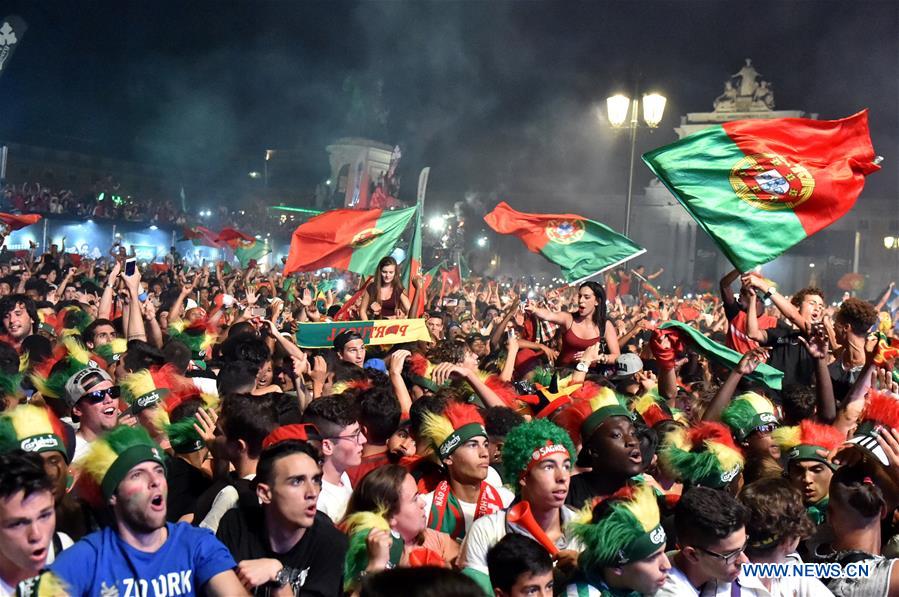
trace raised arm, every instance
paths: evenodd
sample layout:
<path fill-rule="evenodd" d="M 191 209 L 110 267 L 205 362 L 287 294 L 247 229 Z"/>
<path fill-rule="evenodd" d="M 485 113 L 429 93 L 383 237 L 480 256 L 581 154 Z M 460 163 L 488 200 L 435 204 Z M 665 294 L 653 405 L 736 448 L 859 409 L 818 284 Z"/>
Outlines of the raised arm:
<path fill-rule="evenodd" d="M 789 320 L 801 331 L 806 334 L 810 333 L 810 328 L 811 322 L 805 319 L 791 302 L 781 295 L 773 285 L 758 276 L 750 274 L 747 274 L 742 277 L 743 283 L 757 290 L 770 299 L 781 312 Z"/>
<path fill-rule="evenodd" d="M 703 421 L 719 421 L 722 413 L 729 404 L 738 385 L 743 376 L 753 372 L 759 365 L 767 360 L 768 356 L 767 350 L 763 348 L 756 348 L 744 354 L 737 366 L 730 374 L 711 401 L 705 411 L 702 418 Z"/>
<path fill-rule="evenodd" d="M 740 272 L 736 268 L 725 275 L 719 282 L 719 291 L 723 301 L 726 305 L 731 306 L 735 304 L 736 302 L 733 296 L 732 287 L 733 282 L 740 277 Z"/>
<path fill-rule="evenodd" d="M 525 307 L 525 311 L 532 314 L 538 318 L 568 328 L 573 321 L 572 315 L 569 312 L 565 311 L 554 312 L 548 309 L 538 307 L 530 302 Z"/>

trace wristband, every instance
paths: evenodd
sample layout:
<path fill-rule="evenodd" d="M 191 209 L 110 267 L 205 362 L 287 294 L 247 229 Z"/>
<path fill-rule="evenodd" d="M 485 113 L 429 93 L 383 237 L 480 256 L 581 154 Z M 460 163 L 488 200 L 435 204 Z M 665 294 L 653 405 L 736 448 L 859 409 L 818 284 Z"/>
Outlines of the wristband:
<path fill-rule="evenodd" d="M 768 291 L 763 294 L 763 298 L 766 300 L 770 299 L 770 298 L 776 291 L 777 290 L 773 287 L 769 287 Z"/>

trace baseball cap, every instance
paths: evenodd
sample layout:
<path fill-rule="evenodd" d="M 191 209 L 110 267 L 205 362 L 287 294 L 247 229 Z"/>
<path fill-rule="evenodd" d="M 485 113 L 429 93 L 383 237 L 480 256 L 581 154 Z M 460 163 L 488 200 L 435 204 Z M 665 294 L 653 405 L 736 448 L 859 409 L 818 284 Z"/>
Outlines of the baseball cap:
<path fill-rule="evenodd" d="M 75 374 L 71 376 L 65 385 L 65 390 L 64 399 L 68 407 L 72 407 L 86 394 L 92 391 L 99 384 L 104 381 L 114 383 L 111 377 L 105 370 L 94 367 L 89 367 L 79 371 Z"/>
<path fill-rule="evenodd" d="M 616 367 L 616 371 L 612 377 L 612 379 L 621 379 L 632 376 L 643 370 L 643 363 L 640 357 L 633 353 L 626 353 L 618 356 L 615 363 Z"/>

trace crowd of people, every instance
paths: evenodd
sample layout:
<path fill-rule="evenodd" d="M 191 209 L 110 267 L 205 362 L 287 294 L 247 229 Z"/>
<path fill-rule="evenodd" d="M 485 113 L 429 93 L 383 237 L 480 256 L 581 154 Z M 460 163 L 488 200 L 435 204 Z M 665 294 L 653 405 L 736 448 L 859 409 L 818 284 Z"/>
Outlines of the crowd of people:
<path fill-rule="evenodd" d="M 404 283 L 401 264 L 382 258 L 372 280 L 358 288 L 323 288 L 316 272 L 289 276 L 216 264 L 143 269 L 117 246 L 107 258 L 78 260 L 55 250 L 0 270 L 0 595 L 264 595 L 461 596 L 734 596 L 898 596 L 899 388 L 893 366 L 899 349 L 886 294 L 877 305 L 850 296 L 834 307 L 819 287 L 802 288 L 787 296 L 762 275 L 730 272 L 721 279 L 720 292 L 692 298 L 660 294 L 642 266 L 574 286 L 540 290 L 473 276 L 439 292 L 420 275 Z M 391 345 L 373 344 L 356 321 L 424 318 L 430 339 Z M 795 575 L 775 567 L 803 563 L 864 566 L 865 574 Z M 328 325 L 330 347 L 297 345 L 300 325 Z M 779 572 L 753 574 L 746 564 L 769 565 Z"/>
<path fill-rule="evenodd" d="M 32 213 L 76 220 L 94 219 L 133 223 L 142 223 L 179 229 L 202 225 L 208 227 L 232 227 L 254 234 L 277 233 L 284 234 L 287 229 L 293 230 L 297 223 L 296 215 L 288 212 L 272 213 L 263 202 L 252 200 L 243 201 L 241 208 L 235 209 L 219 204 L 192 214 L 181 209 L 181 202 L 177 196 L 158 198 L 127 195 L 112 178 L 95 183 L 88 189 L 79 190 L 54 188 L 38 182 L 9 183 L 3 186 L 0 196 L 0 211 L 18 213 Z"/>

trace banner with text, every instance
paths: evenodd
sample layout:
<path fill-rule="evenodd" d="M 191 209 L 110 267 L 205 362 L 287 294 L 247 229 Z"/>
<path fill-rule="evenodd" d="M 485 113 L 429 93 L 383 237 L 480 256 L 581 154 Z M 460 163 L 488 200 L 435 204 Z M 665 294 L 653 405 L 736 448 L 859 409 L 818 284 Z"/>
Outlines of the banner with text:
<path fill-rule="evenodd" d="M 318 323 L 299 323 L 296 335 L 297 344 L 304 348 L 331 348 L 335 337 L 344 331 L 351 330 L 359 334 L 363 339 L 366 345 L 398 344 L 417 341 L 431 341 L 431 337 L 426 327 L 424 319 L 400 319 L 394 320 L 345 321 Z"/>

